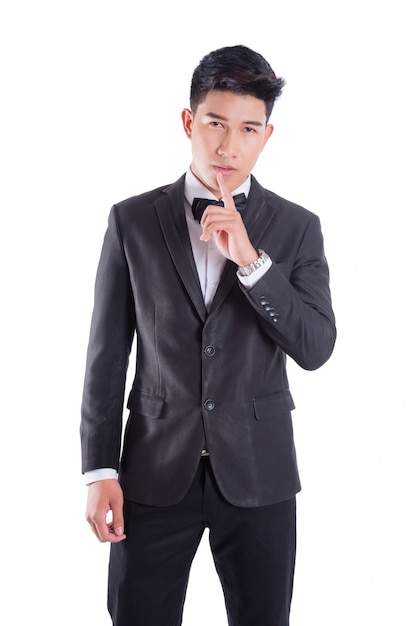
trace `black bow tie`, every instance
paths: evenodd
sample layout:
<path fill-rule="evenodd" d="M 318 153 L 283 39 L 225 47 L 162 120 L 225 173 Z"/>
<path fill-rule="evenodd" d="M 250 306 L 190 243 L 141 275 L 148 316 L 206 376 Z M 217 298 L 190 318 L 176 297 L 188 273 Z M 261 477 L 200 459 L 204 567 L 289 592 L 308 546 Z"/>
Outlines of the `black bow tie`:
<path fill-rule="evenodd" d="M 207 206 L 211 205 L 218 206 L 224 206 L 223 201 L 217 201 L 212 199 L 200 198 L 194 198 L 192 205 L 192 211 L 195 219 L 200 222 L 203 214 Z M 241 212 L 245 209 L 247 200 L 244 193 L 240 193 L 233 197 L 234 202 L 237 210 Z"/>

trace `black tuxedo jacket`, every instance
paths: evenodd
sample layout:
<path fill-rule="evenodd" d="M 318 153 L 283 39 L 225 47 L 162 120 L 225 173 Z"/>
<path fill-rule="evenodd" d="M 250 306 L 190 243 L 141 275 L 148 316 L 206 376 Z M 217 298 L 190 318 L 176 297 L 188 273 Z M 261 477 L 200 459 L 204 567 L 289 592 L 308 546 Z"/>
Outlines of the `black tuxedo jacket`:
<path fill-rule="evenodd" d="M 266 251 L 274 264 L 252 289 L 246 291 L 236 276 L 237 265 L 227 260 L 210 312 L 206 311 L 194 261 L 184 213 L 184 176 L 175 183 L 127 200 L 112 208 L 98 269 L 83 397 L 81 426 L 83 471 L 104 467 L 116 468 L 126 498 L 145 504 L 164 506 L 179 502 L 192 482 L 205 441 L 219 488 L 230 503 L 246 507 L 265 505 L 292 497 L 300 488 L 293 437 L 291 410 L 295 409 L 286 374 L 286 354 L 307 370 L 318 368 L 331 356 L 336 334 L 329 288 L 328 266 L 325 259 L 319 219 L 315 215 L 261 187 L 254 177 L 243 218 L 252 244 Z M 137 338 L 136 374 L 127 402 L 130 411 L 124 435 L 123 451 L 119 462 L 127 364 L 134 334 Z"/>

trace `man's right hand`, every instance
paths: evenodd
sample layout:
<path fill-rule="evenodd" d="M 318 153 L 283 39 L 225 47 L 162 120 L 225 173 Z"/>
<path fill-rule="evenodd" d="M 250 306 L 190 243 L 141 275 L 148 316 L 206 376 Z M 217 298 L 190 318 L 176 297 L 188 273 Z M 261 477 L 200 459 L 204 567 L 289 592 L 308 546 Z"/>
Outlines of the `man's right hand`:
<path fill-rule="evenodd" d="M 123 504 L 123 493 L 118 481 L 114 479 L 102 480 L 92 483 L 88 487 L 88 493 L 86 513 L 86 518 L 90 525 L 92 530 L 98 539 L 102 542 L 118 543 L 126 538 L 124 531 Z M 107 515 L 111 511 L 111 520 L 107 520 Z"/>

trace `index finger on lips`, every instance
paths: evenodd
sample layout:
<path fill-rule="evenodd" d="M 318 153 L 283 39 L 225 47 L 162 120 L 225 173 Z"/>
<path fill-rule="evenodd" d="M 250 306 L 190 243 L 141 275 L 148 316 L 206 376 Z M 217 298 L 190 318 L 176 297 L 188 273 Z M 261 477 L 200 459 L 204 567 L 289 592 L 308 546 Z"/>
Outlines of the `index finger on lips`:
<path fill-rule="evenodd" d="M 223 176 L 220 172 L 217 172 L 217 180 L 224 204 L 226 208 L 235 208 L 234 203 L 231 192 L 228 188 Z"/>

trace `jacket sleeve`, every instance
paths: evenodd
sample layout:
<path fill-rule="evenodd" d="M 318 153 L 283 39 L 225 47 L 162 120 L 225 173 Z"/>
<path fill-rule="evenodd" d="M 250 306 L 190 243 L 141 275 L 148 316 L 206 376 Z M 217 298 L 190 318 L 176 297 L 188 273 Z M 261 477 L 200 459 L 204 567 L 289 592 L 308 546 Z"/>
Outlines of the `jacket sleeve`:
<path fill-rule="evenodd" d="M 123 248 L 117 221 L 116 207 L 113 207 L 110 213 L 107 231 L 105 235 L 97 272 L 95 287 L 94 305 L 89 339 L 81 413 L 82 472 L 104 467 L 118 469 L 121 439 L 123 406 L 127 367 L 135 328 L 134 306 L 128 267 Z"/>
<path fill-rule="evenodd" d="M 242 289 L 259 315 L 261 324 L 270 337 L 276 342 L 283 351 L 291 357 L 303 368 L 309 370 L 317 369 L 327 361 L 332 353 L 336 337 L 335 317 L 332 308 L 329 280 L 329 271 L 324 252 L 323 241 L 319 218 L 313 214 L 304 232 L 294 259 L 283 263 L 273 262 L 272 266 L 260 280 L 249 290 Z M 273 250 L 265 250 L 273 259 Z"/>

